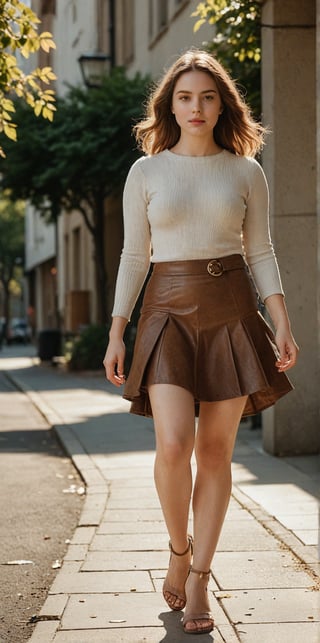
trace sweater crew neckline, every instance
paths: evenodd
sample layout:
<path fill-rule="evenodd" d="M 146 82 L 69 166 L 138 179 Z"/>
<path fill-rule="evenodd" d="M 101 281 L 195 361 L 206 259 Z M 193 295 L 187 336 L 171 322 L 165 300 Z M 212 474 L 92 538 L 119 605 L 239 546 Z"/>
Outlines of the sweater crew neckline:
<path fill-rule="evenodd" d="M 164 150 L 165 155 L 166 154 L 171 156 L 169 157 L 175 157 L 179 159 L 194 160 L 206 160 L 220 157 L 227 151 L 224 149 L 214 154 L 208 155 L 194 156 L 196 155 L 188 155 L 178 154 L 174 152 L 173 152 L 169 149 Z"/>

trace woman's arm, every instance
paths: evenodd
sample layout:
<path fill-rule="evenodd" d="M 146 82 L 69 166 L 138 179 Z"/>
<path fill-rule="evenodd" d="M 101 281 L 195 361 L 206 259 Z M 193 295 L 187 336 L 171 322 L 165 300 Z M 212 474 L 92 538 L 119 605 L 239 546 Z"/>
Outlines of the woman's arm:
<path fill-rule="evenodd" d="M 128 320 L 124 318 L 116 315 L 113 319 L 109 334 L 109 342 L 103 362 L 105 369 L 107 379 L 115 385 L 119 387 L 124 383 L 125 377 L 124 371 L 125 349 L 125 345 L 123 341 L 123 336 Z"/>
<path fill-rule="evenodd" d="M 299 349 L 292 335 L 290 322 L 285 304 L 284 297 L 280 294 L 274 294 L 267 297 L 264 302 L 269 313 L 275 328 L 275 337 L 276 343 L 279 353 L 279 358 L 276 362 L 276 365 L 279 372 L 285 371 L 291 368 L 295 365 L 297 358 Z"/>

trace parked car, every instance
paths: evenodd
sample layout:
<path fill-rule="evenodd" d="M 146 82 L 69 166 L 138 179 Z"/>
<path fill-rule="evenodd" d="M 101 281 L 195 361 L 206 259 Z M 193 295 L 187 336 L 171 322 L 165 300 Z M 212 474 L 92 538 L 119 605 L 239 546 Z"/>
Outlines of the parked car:
<path fill-rule="evenodd" d="M 16 343 L 29 343 L 32 337 L 32 333 L 31 328 L 26 320 L 22 318 L 12 318 L 9 323 L 9 326 L 7 330 L 7 344 Z"/>

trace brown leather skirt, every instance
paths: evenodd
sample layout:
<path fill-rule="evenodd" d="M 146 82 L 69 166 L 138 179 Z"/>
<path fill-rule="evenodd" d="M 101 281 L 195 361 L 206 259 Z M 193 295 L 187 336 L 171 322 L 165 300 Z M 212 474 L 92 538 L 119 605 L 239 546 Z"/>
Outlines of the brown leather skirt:
<path fill-rule="evenodd" d="M 212 260 L 196 260 L 156 263 L 146 289 L 138 325 L 133 358 L 123 397 L 131 401 L 131 413 L 153 417 L 148 392 L 148 386 L 155 383 L 167 383 L 177 385 L 190 391 L 194 397 L 196 416 L 201 401 L 218 401 L 249 395 L 243 416 L 255 414 L 270 406 L 293 388 L 286 375 L 278 372 L 275 366 L 277 351 L 272 330 L 259 312 L 257 296 L 244 261 L 240 254 Z"/>

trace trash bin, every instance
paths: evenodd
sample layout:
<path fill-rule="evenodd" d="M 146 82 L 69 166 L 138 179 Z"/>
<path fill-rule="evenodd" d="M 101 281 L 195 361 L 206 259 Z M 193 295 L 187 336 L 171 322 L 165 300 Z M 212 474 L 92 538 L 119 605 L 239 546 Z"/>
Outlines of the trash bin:
<path fill-rule="evenodd" d="M 62 339 L 61 331 L 57 329 L 48 329 L 40 331 L 38 338 L 38 356 L 41 361 L 46 361 L 51 360 L 55 357 L 61 355 L 61 337 Z"/>

